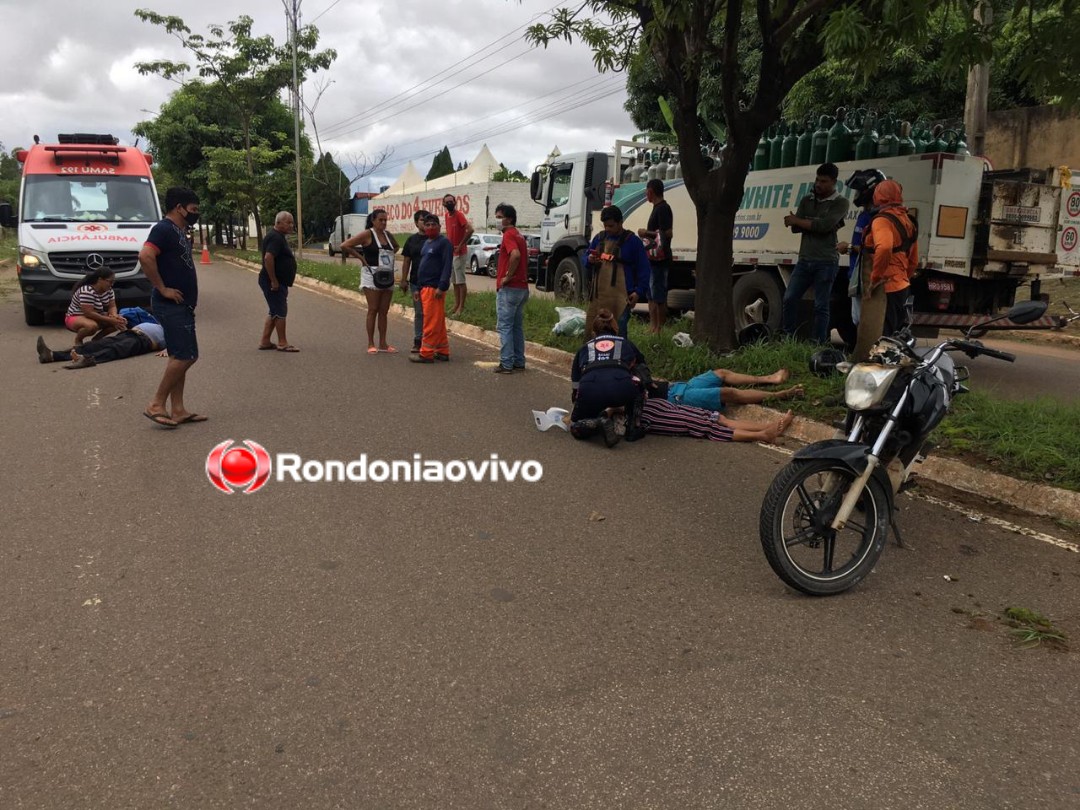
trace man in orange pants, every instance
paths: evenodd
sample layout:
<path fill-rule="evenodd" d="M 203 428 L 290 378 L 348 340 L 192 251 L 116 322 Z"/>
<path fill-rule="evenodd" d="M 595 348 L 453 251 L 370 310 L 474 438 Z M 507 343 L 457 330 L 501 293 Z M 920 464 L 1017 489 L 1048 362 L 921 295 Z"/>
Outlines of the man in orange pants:
<path fill-rule="evenodd" d="M 424 221 L 424 229 L 427 239 L 422 248 L 417 275 L 418 292 L 414 294 L 414 299 L 421 301 L 423 309 L 423 330 L 420 353 L 409 357 L 410 362 L 431 364 L 437 361 L 448 361 L 450 357 L 445 316 L 445 296 L 449 287 L 453 260 L 453 247 L 448 239 L 441 234 L 440 222 L 436 216 L 429 214 Z"/>

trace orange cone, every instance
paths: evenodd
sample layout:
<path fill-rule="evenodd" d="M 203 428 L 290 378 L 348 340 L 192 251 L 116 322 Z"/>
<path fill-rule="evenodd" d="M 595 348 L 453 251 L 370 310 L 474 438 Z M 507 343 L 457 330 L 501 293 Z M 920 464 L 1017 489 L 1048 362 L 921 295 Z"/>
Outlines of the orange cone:
<path fill-rule="evenodd" d="M 202 256 L 201 254 L 200 264 L 207 265 L 211 264 L 211 260 L 209 251 L 208 247 L 204 242 L 202 249 Z"/>

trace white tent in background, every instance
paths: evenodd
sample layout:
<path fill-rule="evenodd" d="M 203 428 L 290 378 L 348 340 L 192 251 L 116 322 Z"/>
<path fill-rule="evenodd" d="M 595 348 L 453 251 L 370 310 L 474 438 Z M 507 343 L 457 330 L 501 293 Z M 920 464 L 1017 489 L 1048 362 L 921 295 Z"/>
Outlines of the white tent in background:
<path fill-rule="evenodd" d="M 380 196 L 408 193 L 410 189 L 423 185 L 424 181 L 423 176 L 418 171 L 413 162 L 409 161 L 402 173 Z"/>
<path fill-rule="evenodd" d="M 425 181 L 411 161 L 406 167 L 402 174 L 380 197 L 416 193 L 472 184 L 489 182 L 495 173 L 502 168 L 485 143 L 474 160 L 470 162 L 467 168 L 430 181 Z"/>

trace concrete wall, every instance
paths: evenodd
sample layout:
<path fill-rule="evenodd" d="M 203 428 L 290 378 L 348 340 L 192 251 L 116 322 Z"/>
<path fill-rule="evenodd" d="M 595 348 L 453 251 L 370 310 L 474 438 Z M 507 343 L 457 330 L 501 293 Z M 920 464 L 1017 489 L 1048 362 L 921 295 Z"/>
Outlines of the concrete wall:
<path fill-rule="evenodd" d="M 1080 166 L 1080 117 L 1060 107 L 1043 106 L 994 112 L 990 112 L 985 151 L 996 169 L 1030 168 L 1043 169 L 1069 165 L 1075 170 Z"/>
<path fill-rule="evenodd" d="M 472 223 L 476 232 L 492 232 L 494 228 L 494 208 L 500 203 L 512 204 L 517 211 L 519 228 L 526 231 L 538 229 L 543 215 L 543 209 L 530 200 L 528 183 L 486 182 L 400 195 L 381 195 L 369 201 L 369 210 L 384 209 L 388 212 L 389 230 L 396 233 L 407 233 L 413 230 L 412 216 L 416 210 L 423 209 L 443 217 L 445 213 L 441 200 L 447 194 L 453 194 L 458 200 L 459 208 Z"/>

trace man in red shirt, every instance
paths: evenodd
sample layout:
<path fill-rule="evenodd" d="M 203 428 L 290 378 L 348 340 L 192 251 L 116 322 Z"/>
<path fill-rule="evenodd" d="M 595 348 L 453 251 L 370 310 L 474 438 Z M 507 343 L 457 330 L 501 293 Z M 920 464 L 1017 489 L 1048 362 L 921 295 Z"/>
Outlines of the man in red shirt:
<path fill-rule="evenodd" d="M 443 205 L 446 211 L 445 224 L 445 234 L 453 248 L 452 281 L 454 292 L 454 307 L 449 314 L 460 314 L 464 308 L 467 292 L 466 280 L 467 258 L 467 242 L 475 230 L 463 213 L 457 209 L 457 199 L 451 194 L 446 194 L 443 199 Z"/>
<path fill-rule="evenodd" d="M 523 325 L 523 313 L 529 294 L 527 275 L 528 271 L 528 254 L 526 241 L 516 227 L 516 209 L 510 204 L 501 204 L 496 210 L 496 219 L 503 234 L 499 254 L 496 288 L 497 331 L 500 337 L 500 362 L 494 373 L 508 374 L 525 369 L 525 343 Z"/>

